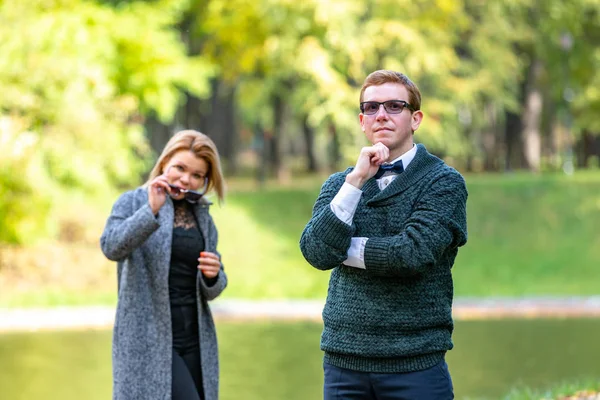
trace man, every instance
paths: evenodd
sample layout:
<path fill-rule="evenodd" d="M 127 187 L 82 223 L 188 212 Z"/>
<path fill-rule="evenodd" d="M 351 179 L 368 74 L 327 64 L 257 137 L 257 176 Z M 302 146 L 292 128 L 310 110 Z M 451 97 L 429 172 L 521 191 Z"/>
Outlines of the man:
<path fill-rule="evenodd" d="M 332 175 L 324 184 L 314 206 L 312 217 L 301 234 L 300 246 L 305 259 L 318 270 L 332 270 L 327 299 L 323 313 L 324 327 L 320 346 L 324 353 L 324 399 L 453 399 L 453 388 L 445 358 L 446 351 L 451 349 L 453 285 L 451 271 L 458 249 L 467 241 L 466 210 L 467 190 L 462 176 L 419 144 L 414 145 L 413 136 L 423 119 L 420 91 L 403 73 L 381 70 L 372 73 L 365 79 L 360 96 L 360 125 L 371 145 L 361 149 L 355 167 Z"/>

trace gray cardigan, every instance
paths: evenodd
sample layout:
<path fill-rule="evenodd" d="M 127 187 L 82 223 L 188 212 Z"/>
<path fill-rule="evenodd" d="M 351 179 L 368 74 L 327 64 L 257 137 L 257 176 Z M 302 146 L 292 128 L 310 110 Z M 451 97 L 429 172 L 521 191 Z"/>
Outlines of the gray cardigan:
<path fill-rule="evenodd" d="M 168 282 L 174 214 L 173 202 L 169 197 L 156 217 L 152 213 L 145 188 L 140 188 L 123 194 L 115 203 L 100 240 L 102 251 L 108 259 L 118 262 L 118 301 L 113 336 L 113 400 L 150 399 L 170 400 L 171 396 L 172 333 Z M 208 286 L 199 271 L 197 282 L 198 316 L 199 323 L 201 362 L 205 400 L 218 400 L 219 369 L 216 331 L 207 301 L 215 299 L 228 284 L 222 265 L 214 286 Z M 208 210 L 210 203 L 203 199 L 194 209 L 198 224 L 204 238 L 206 251 L 216 252 L 218 237 L 216 228 Z"/>

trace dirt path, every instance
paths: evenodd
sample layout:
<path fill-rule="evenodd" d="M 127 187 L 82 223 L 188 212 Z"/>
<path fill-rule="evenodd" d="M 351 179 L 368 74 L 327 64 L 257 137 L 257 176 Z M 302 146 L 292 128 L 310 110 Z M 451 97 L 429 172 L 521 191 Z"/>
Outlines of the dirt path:
<path fill-rule="evenodd" d="M 503 318 L 570 318 L 581 317 L 600 318 L 600 295 L 591 297 L 567 297 L 563 298 L 545 297 L 515 298 L 460 298 L 455 300 L 453 309 L 454 319 L 461 320 L 492 319 Z M 114 321 L 115 308 L 111 306 L 88 306 L 86 307 L 59 307 L 47 309 L 0 309 L 0 332 L 77 329 L 106 329 L 111 327 Z M 233 320 L 237 321 L 256 320 L 272 320 L 287 321 L 307 320 L 320 322 L 324 300 L 271 301 L 222 300 L 217 300 L 210 305 L 216 320 Z"/>

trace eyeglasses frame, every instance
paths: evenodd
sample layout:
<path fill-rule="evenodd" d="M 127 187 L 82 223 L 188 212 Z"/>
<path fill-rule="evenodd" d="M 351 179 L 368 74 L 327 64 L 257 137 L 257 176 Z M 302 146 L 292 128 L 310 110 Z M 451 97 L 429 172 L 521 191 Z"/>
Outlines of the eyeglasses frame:
<path fill-rule="evenodd" d="M 360 109 L 363 114 L 368 115 L 375 115 L 380 109 L 383 104 L 385 110 L 389 114 L 401 114 L 404 109 L 405 108 L 409 109 L 412 113 L 416 111 L 412 105 L 406 101 L 402 100 L 397 100 L 391 99 L 393 100 L 388 100 L 383 102 L 371 101 L 365 101 L 360 103 Z M 403 104 L 403 108 L 398 112 L 391 112 L 386 108 L 385 104 L 390 102 L 397 102 Z M 365 113 L 364 108 L 364 104 L 378 104 L 377 111 L 372 114 Z"/>
<path fill-rule="evenodd" d="M 167 184 L 170 188 L 176 190 L 180 193 L 184 193 L 184 198 L 189 202 L 194 203 L 198 201 L 206 194 L 208 187 L 208 176 L 204 176 L 204 183 L 203 188 L 201 192 L 188 189 L 183 189 L 171 184 Z M 187 198 L 191 196 L 192 198 Z M 196 197 L 198 198 L 193 198 Z"/>

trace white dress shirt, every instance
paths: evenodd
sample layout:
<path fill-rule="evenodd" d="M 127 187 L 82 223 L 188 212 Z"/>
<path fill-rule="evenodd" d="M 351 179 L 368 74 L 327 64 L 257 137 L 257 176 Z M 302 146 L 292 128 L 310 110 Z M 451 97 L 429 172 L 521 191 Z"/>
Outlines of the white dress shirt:
<path fill-rule="evenodd" d="M 349 225 L 351 225 L 357 207 L 363 192 L 359 189 L 349 183 L 345 182 L 330 204 L 331 209 L 339 219 Z M 362 237 L 353 237 L 351 240 L 351 245 L 348 251 L 348 257 L 343 263 L 346 265 L 358 268 L 365 269 L 364 256 L 364 250 L 368 238 Z M 387 171 L 377 181 L 380 190 L 384 190 L 399 174 L 391 171 Z M 406 169 L 415 156 L 418 148 L 414 145 L 410 150 L 392 161 L 392 163 L 402 159 L 403 167 Z"/>

